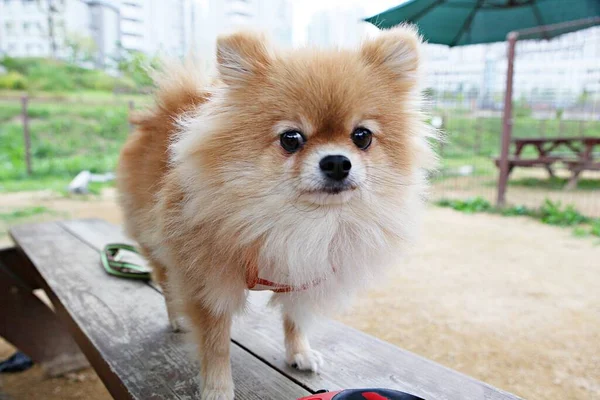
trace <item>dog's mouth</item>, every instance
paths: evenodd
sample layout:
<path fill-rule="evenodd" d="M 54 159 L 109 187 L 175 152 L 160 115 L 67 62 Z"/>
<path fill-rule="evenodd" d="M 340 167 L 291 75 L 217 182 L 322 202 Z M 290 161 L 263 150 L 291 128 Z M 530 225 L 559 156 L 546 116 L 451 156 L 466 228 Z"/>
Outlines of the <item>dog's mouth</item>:
<path fill-rule="evenodd" d="M 301 200 L 318 205 L 337 205 L 346 203 L 352 198 L 357 188 L 356 185 L 348 183 L 333 183 L 331 184 L 327 184 L 317 189 L 308 190 L 302 193 Z"/>

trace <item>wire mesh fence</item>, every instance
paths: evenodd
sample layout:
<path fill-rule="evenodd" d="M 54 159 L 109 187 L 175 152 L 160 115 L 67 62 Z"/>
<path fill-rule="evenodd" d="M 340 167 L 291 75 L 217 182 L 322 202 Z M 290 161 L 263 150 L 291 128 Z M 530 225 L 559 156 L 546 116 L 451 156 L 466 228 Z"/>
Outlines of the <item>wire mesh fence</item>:
<path fill-rule="evenodd" d="M 0 98 L 0 186 L 9 182 L 33 177 L 37 179 L 54 178 L 70 179 L 83 170 L 94 172 L 108 172 L 114 170 L 119 150 L 129 131 L 128 115 L 133 105 L 132 101 L 122 100 L 103 102 L 90 100 L 80 101 L 46 98 Z"/>
<path fill-rule="evenodd" d="M 600 217 L 600 172 L 591 168 L 600 163 L 600 143 L 587 147 L 582 138 L 600 138 L 600 28 L 596 27 L 548 41 L 521 41 L 517 43 L 515 63 L 512 141 L 509 153 L 510 157 L 528 160 L 555 157 L 558 161 L 548 161 L 554 177 L 550 175 L 545 164 L 514 166 L 508 182 L 507 200 L 510 204 L 538 207 L 547 199 L 564 204 L 572 204 L 585 215 Z M 452 48 L 430 46 L 429 88 L 427 92 L 433 118 L 441 120 L 446 140 L 437 147 L 441 158 L 441 169 L 435 177 L 433 194 L 435 199 L 460 199 L 482 197 L 492 202 L 496 200 L 498 176 L 497 160 L 501 144 L 503 103 L 506 81 L 506 43 Z M 573 174 L 570 168 L 587 150 L 592 161 L 580 175 L 576 186 L 569 188 L 569 181 Z M 522 139 L 543 139 L 540 143 L 541 154 L 536 144 L 526 144 L 520 149 Z"/>
<path fill-rule="evenodd" d="M 600 138 L 600 28 L 596 27 L 548 41 L 519 41 L 516 50 L 513 107 L 513 139 L 550 139 L 545 148 L 552 146 L 551 140 L 559 138 L 574 139 L 557 146 L 548 155 L 562 159 L 552 164 L 553 178 L 542 164 L 534 167 L 515 166 L 508 182 L 507 200 L 511 204 L 539 207 L 546 199 L 574 205 L 585 215 L 600 217 L 600 171 L 584 170 L 574 189 L 565 190 L 573 173 L 569 168 L 569 162 L 586 150 L 579 138 Z M 482 197 L 493 203 L 497 194 L 498 171 L 497 160 L 500 150 L 506 70 L 506 43 L 451 48 L 428 45 L 429 61 L 427 96 L 433 123 L 438 124 L 447 139 L 437 145 L 442 167 L 433 178 L 433 199 L 460 199 Z M 128 98 L 118 96 L 106 101 L 83 96 L 79 99 L 45 98 L 22 99 L 18 97 L 0 99 L 0 183 L 30 176 L 71 178 L 81 171 L 108 172 L 114 169 L 119 150 L 130 129 L 127 119 L 131 105 Z M 524 146 L 518 157 L 529 160 L 541 156 L 536 146 Z M 600 143 L 589 150 L 594 163 L 600 162 Z M 517 153 L 518 144 L 514 140 L 509 150 L 512 157 Z M 138 106 L 150 100 L 145 97 L 135 100 Z M 31 157 L 28 168 L 27 153 Z"/>

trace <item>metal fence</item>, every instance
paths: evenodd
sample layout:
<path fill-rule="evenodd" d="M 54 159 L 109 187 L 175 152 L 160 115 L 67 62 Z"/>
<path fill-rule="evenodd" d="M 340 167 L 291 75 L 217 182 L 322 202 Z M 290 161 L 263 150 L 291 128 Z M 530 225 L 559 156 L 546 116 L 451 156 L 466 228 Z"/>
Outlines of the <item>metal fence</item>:
<path fill-rule="evenodd" d="M 507 204 L 538 207 L 547 199 L 564 204 L 572 204 L 585 215 L 600 217 L 600 171 L 588 170 L 582 172 L 575 187 L 569 188 L 568 181 L 573 175 L 571 163 L 587 150 L 583 138 L 600 138 L 600 28 L 592 28 L 547 42 L 519 41 L 516 46 L 512 125 L 512 139 L 508 153 L 509 159 L 517 157 L 527 160 L 547 158 L 555 177 L 550 176 L 545 165 L 516 165 L 509 176 L 506 194 Z M 497 165 L 501 150 L 503 104 L 506 82 L 506 43 L 449 49 L 433 60 L 433 70 L 429 71 L 431 88 L 427 90 L 433 124 L 440 124 L 446 140 L 437 146 L 441 158 L 441 168 L 434 178 L 433 191 L 435 199 L 460 199 L 482 197 L 495 204 L 498 196 L 499 169 Z M 524 145 L 519 154 L 519 139 L 533 139 L 540 142 L 542 151 L 554 147 L 548 154 L 540 155 L 535 143 Z M 588 149 L 595 166 L 600 162 L 600 143 Z M 555 144 L 560 138 L 565 139 L 564 143 Z M 555 157 L 561 160 L 555 162 L 548 157 Z"/>
<path fill-rule="evenodd" d="M 494 204 L 498 196 L 499 169 L 496 164 L 501 149 L 503 105 L 506 84 L 507 48 L 506 43 L 453 48 L 430 46 L 427 95 L 433 124 L 438 125 L 445 134 L 445 141 L 436 145 L 442 161 L 440 169 L 433 179 L 433 199 L 463 199 L 482 196 Z M 88 97 L 77 98 L 0 98 L 0 180 L 25 178 L 29 176 L 73 176 L 85 168 L 94 172 L 108 172 L 114 167 L 119 150 L 130 128 L 126 119 L 133 103 L 122 97 L 115 97 L 110 102 L 94 101 Z M 600 138 L 600 27 L 560 36 L 552 41 L 518 41 L 516 45 L 512 129 L 512 138 Z M 566 189 L 571 172 L 567 161 L 552 164 L 555 177 L 551 177 L 543 166 L 532 167 L 516 166 L 508 179 L 506 198 L 509 204 L 539 207 L 546 199 L 574 205 L 585 215 L 600 217 L 600 171 L 585 170 L 575 188 Z M 562 144 L 550 154 L 568 160 L 575 156 L 574 149 Z M 520 156 L 527 159 L 538 157 L 534 146 L 525 146 Z M 518 143 L 512 142 L 509 148 L 509 155 L 516 155 Z M 595 160 L 599 159 L 600 145 L 590 151 Z M 574 147 L 582 150 L 582 144 L 574 141 Z"/>
<path fill-rule="evenodd" d="M 0 97 L 0 181 L 25 179 L 29 177 L 42 178 L 58 177 L 71 178 L 82 170 L 90 170 L 95 173 L 113 171 L 119 149 L 129 132 L 128 115 L 135 106 L 133 100 L 119 99 L 112 101 L 95 101 L 89 98 L 82 100 L 59 97 L 49 97 L 35 98 L 25 97 Z"/>

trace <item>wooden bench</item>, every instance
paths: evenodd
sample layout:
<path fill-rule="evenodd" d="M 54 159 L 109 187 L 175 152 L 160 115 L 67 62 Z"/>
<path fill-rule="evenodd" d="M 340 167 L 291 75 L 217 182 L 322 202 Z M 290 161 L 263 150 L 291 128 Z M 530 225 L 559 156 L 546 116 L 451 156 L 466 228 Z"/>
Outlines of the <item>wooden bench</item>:
<path fill-rule="evenodd" d="M 509 157 L 508 160 L 508 172 L 509 176 L 514 167 L 542 167 L 546 169 L 551 177 L 555 177 L 552 165 L 562 160 L 560 157 L 553 157 L 547 156 L 545 157 L 531 158 Z M 494 159 L 496 167 L 500 167 L 500 161 L 499 157 Z"/>
<path fill-rule="evenodd" d="M 512 139 L 514 145 L 514 154 L 508 157 L 507 161 L 508 165 L 508 176 L 515 167 L 542 167 L 546 169 L 551 177 L 555 176 L 552 167 L 559 162 L 566 166 L 571 173 L 569 180 L 565 187 L 567 190 L 576 188 L 580 174 L 586 170 L 600 170 L 600 161 L 598 161 L 598 155 L 594 153 L 594 148 L 600 145 L 600 137 L 557 137 L 553 138 L 516 138 Z M 527 147 L 535 149 L 536 156 L 527 158 L 522 158 L 523 150 Z M 563 154 L 558 154 L 554 153 L 557 148 L 561 148 L 567 152 Z M 497 167 L 500 168 L 501 158 L 495 158 L 494 160 Z"/>
<path fill-rule="evenodd" d="M 578 180 L 581 173 L 586 170 L 595 171 L 600 171 L 600 161 L 595 162 L 590 160 L 571 160 L 567 161 L 562 161 L 571 172 L 571 175 L 568 182 L 565 187 L 566 190 L 571 190 L 577 187 Z"/>
<path fill-rule="evenodd" d="M 1 269 L 10 269 L 13 281 L 8 286 L 20 285 L 20 293 L 25 296 L 28 289 L 39 286 L 49 295 L 58 316 L 114 398 L 119 399 L 199 399 L 198 367 L 191 357 L 190 346 L 185 344 L 182 335 L 171 332 L 162 295 L 157 287 L 150 282 L 122 279 L 107 275 L 99 264 L 99 251 L 106 243 L 128 241 L 117 227 L 101 220 L 74 220 L 19 226 L 10 230 L 17 249 L 1 253 Z M 326 364 L 319 375 L 301 372 L 287 366 L 284 361 L 282 324 L 278 314 L 266 307 L 269 293 L 251 293 L 249 311 L 234 322 L 231 344 L 232 369 L 236 388 L 236 399 L 295 399 L 325 389 L 368 387 L 386 387 L 406 391 L 429 400 L 440 399 L 470 399 L 503 400 L 517 397 L 333 321 L 323 321 L 312 335 L 313 346 L 322 351 Z M 44 333 L 35 319 L 29 319 L 29 328 L 43 343 Z M 21 319 L 29 318 L 26 310 L 21 307 Z M 6 324 L 2 308 L 0 312 L 0 320 Z M 0 334 L 10 330 L 0 326 Z M 15 296 L 11 301 L 18 302 L 20 296 Z"/>

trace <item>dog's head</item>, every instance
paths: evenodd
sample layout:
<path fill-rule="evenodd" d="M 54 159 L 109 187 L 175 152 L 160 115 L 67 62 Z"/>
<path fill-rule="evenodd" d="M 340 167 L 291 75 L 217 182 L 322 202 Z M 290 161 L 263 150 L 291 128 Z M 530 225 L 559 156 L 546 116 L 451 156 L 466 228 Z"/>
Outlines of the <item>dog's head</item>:
<path fill-rule="evenodd" d="M 274 50 L 262 36 L 250 33 L 241 33 L 220 37 L 217 44 L 217 65 L 220 84 L 214 91 L 210 100 L 186 129 L 196 132 L 191 139 L 178 144 L 179 151 L 197 158 L 195 162 L 205 177 L 232 190 L 231 199 L 247 197 L 269 199 L 300 205 L 334 207 L 372 196 L 397 196 L 403 187 L 410 185 L 416 169 L 420 168 L 429 151 L 424 138 L 427 130 L 419 114 L 420 95 L 418 90 L 421 39 L 412 27 L 400 27 L 383 32 L 376 38 L 366 41 L 356 50 L 329 50 L 299 49 L 285 52 Z"/>

